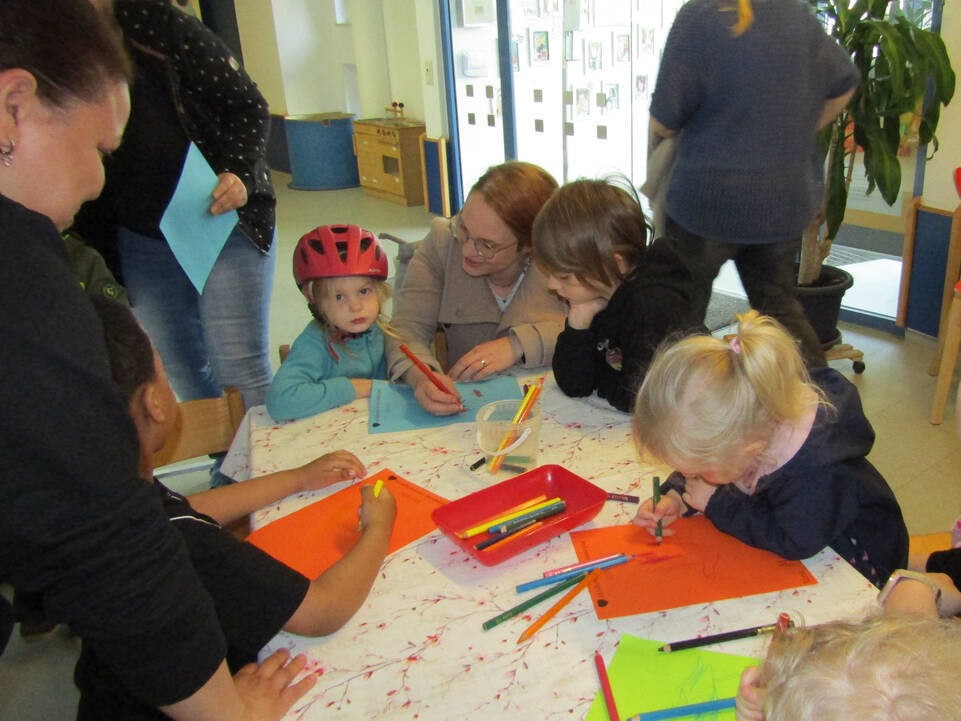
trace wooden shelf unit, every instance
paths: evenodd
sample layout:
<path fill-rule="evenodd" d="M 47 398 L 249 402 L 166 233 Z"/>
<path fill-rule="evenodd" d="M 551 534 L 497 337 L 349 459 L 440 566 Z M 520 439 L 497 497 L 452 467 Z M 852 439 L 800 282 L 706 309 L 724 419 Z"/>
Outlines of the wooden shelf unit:
<path fill-rule="evenodd" d="M 373 118 L 354 121 L 354 148 L 356 156 L 360 183 L 366 194 L 382 198 L 404 205 L 420 205 L 424 204 L 422 171 L 419 138 L 425 131 L 425 124 L 414 121 Z"/>

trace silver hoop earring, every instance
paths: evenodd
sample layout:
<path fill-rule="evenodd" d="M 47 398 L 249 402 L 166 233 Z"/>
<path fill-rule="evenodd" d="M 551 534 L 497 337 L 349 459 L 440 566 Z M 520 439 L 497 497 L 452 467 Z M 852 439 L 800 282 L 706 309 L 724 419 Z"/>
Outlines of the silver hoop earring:
<path fill-rule="evenodd" d="M 13 164 L 13 160 L 12 156 L 15 149 L 15 143 L 11 138 L 6 146 L 0 144 L 0 166 L 9 167 Z"/>

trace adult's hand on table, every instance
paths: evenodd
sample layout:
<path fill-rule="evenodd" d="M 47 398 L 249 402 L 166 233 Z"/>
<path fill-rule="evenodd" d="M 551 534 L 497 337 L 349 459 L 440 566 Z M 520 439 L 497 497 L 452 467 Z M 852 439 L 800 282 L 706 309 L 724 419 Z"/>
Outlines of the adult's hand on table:
<path fill-rule="evenodd" d="M 249 664 L 240 669 L 234 677 L 234 684 L 244 706 L 243 721 L 279 721 L 293 705 L 299 699 L 316 684 L 317 678 L 313 673 L 306 676 L 295 684 L 290 684 L 303 669 L 306 663 L 306 657 L 301 654 L 291 660 L 288 650 L 282 649 L 269 656 L 262 664 Z"/>
<path fill-rule="evenodd" d="M 521 351 L 517 349 L 508 336 L 480 344 L 463 355 L 450 370 L 450 376 L 454 381 L 463 382 L 478 381 L 483 380 L 493 374 L 498 373 L 511 367 L 520 359 Z"/>
<path fill-rule="evenodd" d="M 219 215 L 246 205 L 248 197 L 246 187 L 239 177 L 232 173 L 226 172 L 218 175 L 219 181 L 212 193 L 214 200 L 210 207 L 210 212 L 214 215 Z"/>

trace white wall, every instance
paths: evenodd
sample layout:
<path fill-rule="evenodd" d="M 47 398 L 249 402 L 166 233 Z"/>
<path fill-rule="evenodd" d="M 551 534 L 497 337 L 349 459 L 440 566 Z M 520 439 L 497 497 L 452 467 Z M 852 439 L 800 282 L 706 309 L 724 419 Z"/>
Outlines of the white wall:
<path fill-rule="evenodd" d="M 271 0 L 235 0 L 235 9 L 243 52 L 245 68 L 258 85 L 261 92 L 268 102 L 272 113 L 280 115 L 287 115 L 287 108 L 282 70 L 278 51 L 272 4 Z"/>
<path fill-rule="evenodd" d="M 961 8 L 958 3 L 947 0 L 944 5 L 941 33 L 947 47 L 952 66 L 958 77 L 959 83 L 952 102 L 942 110 L 937 133 L 940 145 L 939 150 L 927 164 L 925 169 L 923 199 L 925 205 L 952 211 L 956 208 L 961 200 L 954 185 L 953 176 L 955 168 L 961 167 Z"/>

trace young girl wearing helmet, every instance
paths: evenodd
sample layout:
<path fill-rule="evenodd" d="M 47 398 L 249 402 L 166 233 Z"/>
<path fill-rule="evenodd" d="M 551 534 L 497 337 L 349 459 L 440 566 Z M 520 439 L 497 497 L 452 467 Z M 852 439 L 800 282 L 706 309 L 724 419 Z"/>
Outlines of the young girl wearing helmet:
<path fill-rule="evenodd" d="M 387 257 L 371 232 L 354 225 L 332 225 L 315 228 L 300 239 L 294 253 L 293 272 L 296 283 L 306 298 L 315 320 L 311 321 L 292 345 L 290 352 L 275 376 L 266 396 L 267 410 L 277 420 L 289 420 L 307 417 L 370 395 L 372 379 L 387 379 L 384 353 L 384 332 L 392 333 L 380 310 L 390 294 Z"/>

